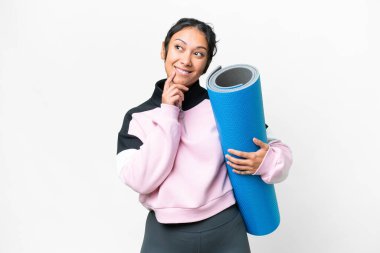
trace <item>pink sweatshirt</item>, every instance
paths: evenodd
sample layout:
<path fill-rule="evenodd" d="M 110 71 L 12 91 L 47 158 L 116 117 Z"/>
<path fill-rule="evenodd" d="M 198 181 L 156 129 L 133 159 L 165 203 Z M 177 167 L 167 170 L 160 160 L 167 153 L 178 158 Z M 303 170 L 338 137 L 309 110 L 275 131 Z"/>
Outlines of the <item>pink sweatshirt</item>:
<path fill-rule="evenodd" d="M 202 220 L 214 215 L 234 204 L 235 200 L 229 179 L 212 109 L 206 90 L 196 83 L 186 92 L 182 110 L 175 106 L 165 104 L 161 104 L 162 90 L 165 79 L 157 82 L 152 97 L 144 103 L 128 111 L 118 136 L 117 167 L 122 181 L 140 194 L 140 201 L 148 210 L 154 210 L 158 221 L 162 223 L 184 223 Z M 268 143 L 270 147 L 256 174 L 261 176 L 264 181 L 269 184 L 281 182 L 287 177 L 292 161 L 292 156 L 289 147 L 273 137 L 267 127 Z"/>

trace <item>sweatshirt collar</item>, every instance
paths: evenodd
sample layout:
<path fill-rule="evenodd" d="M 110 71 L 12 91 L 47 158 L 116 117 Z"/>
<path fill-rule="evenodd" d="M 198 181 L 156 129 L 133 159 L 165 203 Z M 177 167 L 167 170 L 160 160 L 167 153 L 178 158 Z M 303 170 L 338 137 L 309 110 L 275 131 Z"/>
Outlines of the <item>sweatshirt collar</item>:
<path fill-rule="evenodd" d="M 184 101 L 182 105 L 182 110 L 186 111 L 190 109 L 195 106 L 201 102 L 206 98 L 207 98 L 207 90 L 200 86 L 199 81 L 198 79 L 192 86 L 190 86 L 188 91 L 184 93 L 185 97 Z M 164 86 L 166 79 L 162 79 L 157 82 L 155 86 L 155 89 L 151 98 L 154 103 L 158 106 L 160 106 L 162 101 L 163 86 Z"/>

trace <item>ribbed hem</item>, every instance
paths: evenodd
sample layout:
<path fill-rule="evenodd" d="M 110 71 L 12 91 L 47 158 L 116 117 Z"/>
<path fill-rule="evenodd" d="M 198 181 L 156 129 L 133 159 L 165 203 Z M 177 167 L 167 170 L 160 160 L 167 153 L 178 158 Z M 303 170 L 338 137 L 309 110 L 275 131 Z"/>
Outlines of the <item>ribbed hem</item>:
<path fill-rule="evenodd" d="M 232 190 L 222 196 L 207 203 L 207 204 L 197 208 L 167 208 L 153 209 L 156 215 L 157 220 L 161 223 L 183 223 L 194 222 L 206 219 L 224 210 L 232 205 L 236 203 Z"/>

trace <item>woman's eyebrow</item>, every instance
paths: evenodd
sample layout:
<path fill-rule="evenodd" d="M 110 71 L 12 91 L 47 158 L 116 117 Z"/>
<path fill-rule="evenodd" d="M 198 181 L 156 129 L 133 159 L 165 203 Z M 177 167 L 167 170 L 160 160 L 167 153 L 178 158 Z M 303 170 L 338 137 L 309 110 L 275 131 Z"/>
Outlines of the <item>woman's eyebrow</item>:
<path fill-rule="evenodd" d="M 207 51 L 207 48 L 203 46 L 199 46 L 197 47 L 196 48 L 196 49 L 201 48 Z M 187 45 L 187 43 L 181 39 L 177 38 L 176 40 L 178 40 L 182 42 L 186 45 Z"/>

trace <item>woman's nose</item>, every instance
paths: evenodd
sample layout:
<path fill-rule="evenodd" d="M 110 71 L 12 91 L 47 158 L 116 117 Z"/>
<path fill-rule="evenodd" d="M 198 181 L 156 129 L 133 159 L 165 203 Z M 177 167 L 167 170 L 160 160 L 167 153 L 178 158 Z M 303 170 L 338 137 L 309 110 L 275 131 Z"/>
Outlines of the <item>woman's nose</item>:
<path fill-rule="evenodd" d="M 191 54 L 189 53 L 184 53 L 183 55 L 182 53 L 181 62 L 182 64 L 186 66 L 191 66 Z"/>

